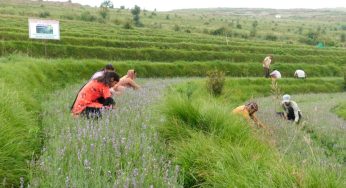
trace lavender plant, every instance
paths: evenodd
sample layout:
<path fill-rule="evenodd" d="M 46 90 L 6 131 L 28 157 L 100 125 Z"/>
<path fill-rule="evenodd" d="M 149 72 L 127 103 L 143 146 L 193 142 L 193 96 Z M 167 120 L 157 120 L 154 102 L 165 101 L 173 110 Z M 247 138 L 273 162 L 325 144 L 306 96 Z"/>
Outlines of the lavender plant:
<path fill-rule="evenodd" d="M 173 81 L 155 80 L 148 80 L 139 91 L 128 90 L 121 96 L 116 98 L 116 109 L 103 112 L 103 118 L 98 120 L 74 119 L 69 115 L 69 106 L 79 86 L 70 87 L 56 93 L 51 100 L 45 104 L 44 118 L 45 142 L 40 159 L 32 162 L 32 169 L 30 187 L 180 187 L 179 167 L 172 164 L 164 153 L 165 146 L 160 140 L 156 132 L 155 125 L 162 117 L 151 107 L 160 102 L 162 90 Z"/>
<path fill-rule="evenodd" d="M 344 93 L 337 93 L 335 94 L 316 94 L 294 95 L 293 97 L 302 111 L 303 116 L 302 123 L 298 125 L 285 121 L 275 114 L 271 97 L 256 99 L 261 107 L 259 112 L 259 116 L 270 128 L 273 133 L 269 143 L 278 148 L 281 154 L 281 160 L 291 161 L 297 165 L 303 167 L 304 171 L 297 172 L 297 176 L 301 177 L 302 181 L 315 176 L 319 178 L 324 178 L 325 186 L 329 184 L 339 188 L 345 185 L 336 185 L 336 179 L 346 179 L 345 174 L 346 144 L 346 122 L 335 115 L 330 110 L 344 98 Z"/>

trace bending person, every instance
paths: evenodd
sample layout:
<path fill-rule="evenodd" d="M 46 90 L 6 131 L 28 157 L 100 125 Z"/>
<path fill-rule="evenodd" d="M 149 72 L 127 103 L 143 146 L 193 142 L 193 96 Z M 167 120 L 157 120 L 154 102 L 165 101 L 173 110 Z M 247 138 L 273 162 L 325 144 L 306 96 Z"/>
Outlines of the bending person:
<path fill-rule="evenodd" d="M 79 92 L 72 106 L 71 112 L 74 117 L 77 117 L 81 115 L 85 116 L 89 119 L 90 118 L 96 118 L 101 117 L 101 108 L 106 107 L 111 108 L 115 103 L 111 96 L 110 88 L 114 86 L 119 80 L 119 75 L 114 72 L 106 72 L 104 75 L 88 82 Z"/>
<path fill-rule="evenodd" d="M 294 76 L 296 78 L 301 79 L 305 79 L 307 77 L 306 73 L 302 70 L 299 69 L 295 71 Z"/>
<path fill-rule="evenodd" d="M 301 120 L 302 116 L 301 112 L 296 102 L 292 100 L 291 99 L 290 95 L 286 94 L 283 96 L 283 100 L 281 103 L 282 107 L 284 111 L 283 113 L 283 117 L 287 120 L 293 121 L 298 124 L 299 124 L 300 120 Z"/>
<path fill-rule="evenodd" d="M 274 71 L 270 73 L 270 77 L 273 79 L 280 79 L 281 78 L 281 74 L 278 70 L 274 69 Z"/>
<path fill-rule="evenodd" d="M 238 114 L 241 115 L 251 124 L 250 118 L 251 119 L 252 119 L 255 124 L 259 127 L 263 128 L 267 128 L 266 127 L 263 123 L 261 123 L 254 113 L 258 111 L 258 107 L 257 103 L 253 102 L 251 102 L 245 105 L 242 105 L 234 109 L 233 112 L 234 114 Z"/>
<path fill-rule="evenodd" d="M 134 89 L 135 90 L 140 89 L 140 86 L 134 81 L 136 78 L 136 71 L 132 69 L 130 70 L 128 70 L 127 75 L 123 76 L 120 80 L 112 89 L 116 95 L 120 95 L 125 89 L 130 88 Z"/>

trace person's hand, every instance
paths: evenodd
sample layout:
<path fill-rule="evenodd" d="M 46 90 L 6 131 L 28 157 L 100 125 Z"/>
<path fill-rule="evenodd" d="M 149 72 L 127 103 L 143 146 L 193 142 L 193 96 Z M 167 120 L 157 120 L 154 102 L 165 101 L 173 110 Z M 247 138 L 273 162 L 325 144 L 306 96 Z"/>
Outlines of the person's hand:
<path fill-rule="evenodd" d="M 79 114 L 70 113 L 72 114 L 70 115 L 74 118 L 78 118 L 79 116 Z"/>

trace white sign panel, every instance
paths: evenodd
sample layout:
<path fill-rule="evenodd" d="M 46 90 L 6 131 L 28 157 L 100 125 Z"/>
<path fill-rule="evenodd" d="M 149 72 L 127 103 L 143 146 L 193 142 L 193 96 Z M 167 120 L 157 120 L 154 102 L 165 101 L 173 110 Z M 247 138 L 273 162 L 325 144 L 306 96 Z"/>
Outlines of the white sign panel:
<path fill-rule="evenodd" d="M 36 39 L 47 39 L 60 40 L 60 34 L 59 25 L 59 21 L 53 20 L 44 20 L 34 19 L 30 19 L 28 20 L 29 24 L 29 38 Z"/>

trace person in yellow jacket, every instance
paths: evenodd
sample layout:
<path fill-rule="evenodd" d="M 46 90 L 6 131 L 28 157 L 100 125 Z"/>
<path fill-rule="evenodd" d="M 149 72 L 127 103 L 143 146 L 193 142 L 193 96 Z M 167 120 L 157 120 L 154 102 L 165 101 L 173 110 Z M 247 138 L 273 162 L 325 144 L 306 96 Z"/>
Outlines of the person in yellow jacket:
<path fill-rule="evenodd" d="M 257 103 L 253 102 L 249 102 L 248 104 L 239 106 L 232 111 L 234 114 L 238 114 L 243 116 L 250 124 L 251 122 L 250 120 L 252 119 L 255 124 L 259 127 L 263 128 L 267 128 L 266 127 L 263 123 L 262 124 L 254 113 L 258 111 L 258 107 Z"/>

